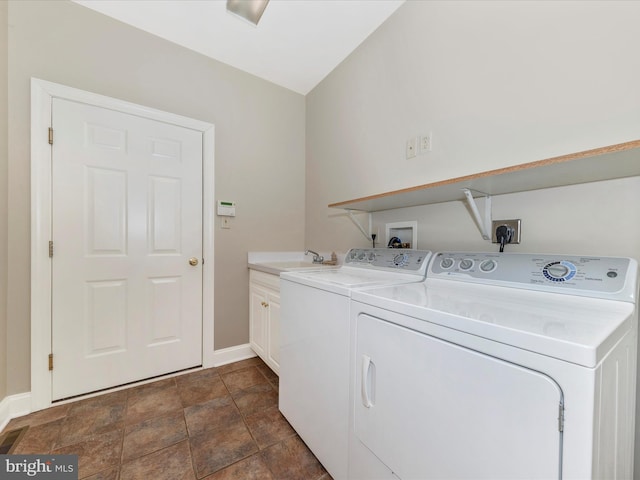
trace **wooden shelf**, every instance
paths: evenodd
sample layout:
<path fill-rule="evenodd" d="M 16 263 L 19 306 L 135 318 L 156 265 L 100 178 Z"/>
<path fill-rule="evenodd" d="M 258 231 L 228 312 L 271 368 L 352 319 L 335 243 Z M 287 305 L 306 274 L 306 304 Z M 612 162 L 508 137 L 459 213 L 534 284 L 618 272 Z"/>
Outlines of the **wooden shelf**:
<path fill-rule="evenodd" d="M 328 207 L 372 212 L 465 199 L 462 189 L 468 189 L 479 195 L 496 195 L 563 186 L 636 176 L 640 176 L 640 139 L 629 142 L 499 169 L 389 192 L 331 204 Z"/>

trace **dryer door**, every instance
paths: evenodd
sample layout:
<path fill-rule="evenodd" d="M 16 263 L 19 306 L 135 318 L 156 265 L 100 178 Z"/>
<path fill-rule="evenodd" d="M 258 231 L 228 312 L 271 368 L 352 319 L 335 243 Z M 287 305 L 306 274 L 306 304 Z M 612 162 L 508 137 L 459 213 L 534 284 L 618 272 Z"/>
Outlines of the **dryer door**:
<path fill-rule="evenodd" d="M 356 381 L 354 392 L 356 436 L 402 480 L 419 479 L 549 479 L 560 478 L 562 439 L 558 419 L 563 393 L 552 379 L 540 373 L 399 326 L 361 313 L 357 319 Z"/>

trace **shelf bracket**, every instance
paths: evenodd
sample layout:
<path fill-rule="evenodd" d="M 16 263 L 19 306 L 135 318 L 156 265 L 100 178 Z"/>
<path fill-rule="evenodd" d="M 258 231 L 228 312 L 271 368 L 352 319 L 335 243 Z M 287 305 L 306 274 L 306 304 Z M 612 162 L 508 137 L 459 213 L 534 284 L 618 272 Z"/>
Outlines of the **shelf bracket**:
<path fill-rule="evenodd" d="M 349 217 L 351 220 L 359 229 L 368 241 L 372 241 L 371 232 L 370 234 L 372 227 L 372 214 L 368 212 L 369 228 L 369 234 L 365 229 L 360 223 L 357 218 L 354 217 L 353 212 L 352 210 L 347 209 L 346 212 L 348 213 Z"/>
<path fill-rule="evenodd" d="M 482 192 L 476 192 L 485 197 L 485 204 L 484 221 L 482 218 L 470 189 L 464 188 L 462 191 L 471 210 L 471 212 L 478 227 L 484 240 L 491 240 L 492 211 L 491 206 L 491 196 Z"/>

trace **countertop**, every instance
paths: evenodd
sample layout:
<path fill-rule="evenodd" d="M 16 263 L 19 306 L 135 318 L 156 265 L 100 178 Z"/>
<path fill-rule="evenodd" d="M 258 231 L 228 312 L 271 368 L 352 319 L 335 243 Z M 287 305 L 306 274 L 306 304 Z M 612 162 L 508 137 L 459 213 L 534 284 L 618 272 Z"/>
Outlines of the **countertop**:
<path fill-rule="evenodd" d="M 335 268 L 339 267 L 343 260 L 344 256 L 338 255 L 338 265 L 316 264 L 312 263 L 312 255 L 305 255 L 303 251 L 298 252 L 248 252 L 248 268 L 254 270 L 276 275 L 286 271 L 295 271 L 321 269 Z M 331 252 L 319 252 L 325 259 L 331 259 Z"/>

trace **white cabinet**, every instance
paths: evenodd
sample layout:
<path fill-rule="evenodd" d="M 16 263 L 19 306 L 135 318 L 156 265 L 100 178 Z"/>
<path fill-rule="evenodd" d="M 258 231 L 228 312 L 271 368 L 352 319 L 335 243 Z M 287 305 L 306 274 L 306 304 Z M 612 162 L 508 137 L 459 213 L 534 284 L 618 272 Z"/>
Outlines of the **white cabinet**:
<path fill-rule="evenodd" d="M 250 346 L 275 373 L 279 374 L 279 360 L 280 310 L 280 297 L 279 276 L 250 269 Z"/>

